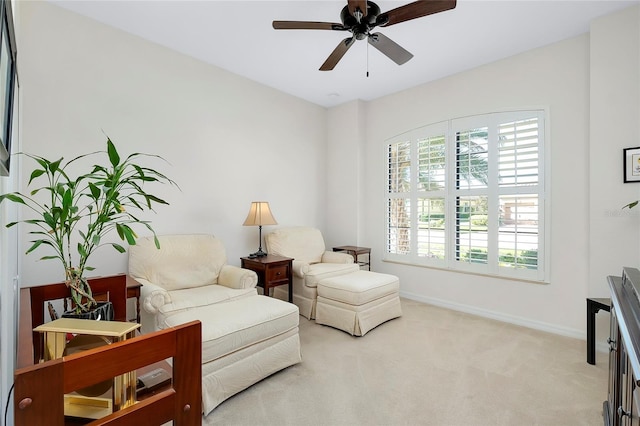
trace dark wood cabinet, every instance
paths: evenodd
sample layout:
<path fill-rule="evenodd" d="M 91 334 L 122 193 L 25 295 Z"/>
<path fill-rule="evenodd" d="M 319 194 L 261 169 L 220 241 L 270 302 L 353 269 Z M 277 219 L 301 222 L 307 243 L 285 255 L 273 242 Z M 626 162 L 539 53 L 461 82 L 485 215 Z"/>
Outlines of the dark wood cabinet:
<path fill-rule="evenodd" d="M 638 408 L 640 404 L 640 392 L 638 388 L 640 381 L 640 270 L 633 268 L 624 268 L 622 277 L 607 277 L 612 296 L 609 344 L 610 353 L 609 358 L 609 378 L 607 399 L 603 405 L 604 424 L 608 426 L 640 426 L 640 418 Z"/>

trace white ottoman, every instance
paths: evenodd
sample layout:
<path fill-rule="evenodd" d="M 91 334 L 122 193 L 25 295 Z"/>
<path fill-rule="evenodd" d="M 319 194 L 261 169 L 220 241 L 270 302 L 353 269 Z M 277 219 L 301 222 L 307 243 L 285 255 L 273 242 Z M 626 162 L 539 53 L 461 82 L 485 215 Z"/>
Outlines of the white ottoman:
<path fill-rule="evenodd" d="M 356 336 L 362 336 L 372 329 L 384 322 L 402 315 L 399 297 L 399 280 L 397 276 L 367 271 L 358 271 L 349 274 L 323 279 L 317 285 L 318 292 L 315 323 L 334 327 Z"/>
<path fill-rule="evenodd" d="M 273 298 L 259 295 L 256 295 L 188 310 L 166 317 L 164 327 L 170 327 L 196 319 L 200 320 L 202 324 L 202 387 L 203 407 L 205 415 L 226 399 L 276 372 L 301 361 L 300 343 L 298 333 L 299 311 L 296 305 Z"/>

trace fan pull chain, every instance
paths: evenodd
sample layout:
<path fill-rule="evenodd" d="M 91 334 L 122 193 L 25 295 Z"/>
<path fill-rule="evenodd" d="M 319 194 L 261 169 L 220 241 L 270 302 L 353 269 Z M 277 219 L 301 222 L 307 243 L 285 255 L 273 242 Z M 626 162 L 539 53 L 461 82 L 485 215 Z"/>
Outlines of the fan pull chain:
<path fill-rule="evenodd" d="M 369 44 L 367 41 L 366 48 L 366 76 L 368 79 L 369 75 Z"/>

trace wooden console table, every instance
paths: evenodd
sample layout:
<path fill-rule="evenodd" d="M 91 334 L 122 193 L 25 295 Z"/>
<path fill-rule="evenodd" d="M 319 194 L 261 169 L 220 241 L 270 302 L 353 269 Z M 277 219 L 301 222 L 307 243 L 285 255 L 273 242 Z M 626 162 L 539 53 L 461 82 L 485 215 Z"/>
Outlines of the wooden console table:
<path fill-rule="evenodd" d="M 86 424 L 86 419 L 67 416 L 65 408 L 64 395 L 94 383 L 112 379 L 147 366 L 166 364 L 172 377 L 171 383 L 152 395 L 147 395 L 121 410 L 116 410 L 94 421 L 92 425 L 171 424 L 193 426 L 202 424 L 201 324 L 198 320 L 189 323 L 93 349 L 19 369 L 15 373 L 15 384 L 14 413 L 16 426 L 45 424 L 56 426 Z M 174 359 L 171 367 L 165 362 L 167 358 Z M 136 326 L 130 323 L 123 323 L 131 328 Z"/>
<path fill-rule="evenodd" d="M 38 333 L 34 333 L 32 329 L 44 323 L 45 301 L 55 299 L 61 299 L 66 296 L 66 286 L 62 283 L 32 287 L 20 288 L 20 306 L 18 330 L 17 368 L 25 367 L 34 363 L 40 356 L 39 352 L 34 350 L 34 338 L 39 338 Z M 141 284 L 127 274 L 126 279 L 126 297 L 113 299 L 114 304 L 115 320 L 126 321 L 126 298 L 136 297 L 136 319 L 139 324 L 140 315 L 140 292 Z M 100 291 L 93 290 L 97 295 L 107 287 L 112 285 L 113 280 L 117 281 L 122 275 L 104 277 L 91 279 L 92 285 L 97 282 L 96 286 Z M 32 306 L 40 306 L 36 310 L 32 312 Z"/>
<path fill-rule="evenodd" d="M 20 308 L 19 312 L 16 369 L 23 369 L 37 366 L 40 354 L 35 355 L 33 333 L 34 328 L 44 323 L 44 312 L 43 295 L 49 295 L 61 290 L 59 283 L 45 286 L 20 288 Z M 162 369 L 172 375 L 172 366 L 165 360 L 136 369 L 138 377 L 143 376 L 148 373 Z M 126 297 L 133 297 L 139 298 L 141 285 L 131 277 L 126 276 L 126 296 L 121 298 L 126 301 Z M 138 401 L 148 398 L 156 398 L 171 386 L 159 386 L 149 390 L 145 389 L 143 397 L 142 392 L 138 392 Z M 126 321 L 126 303 L 120 301 L 114 307 L 116 317 L 122 321 Z M 32 290 L 36 288 L 40 288 L 33 294 L 37 294 L 41 301 L 37 310 L 38 315 L 32 315 Z M 122 276 L 97 278 L 101 285 Z M 162 349 L 153 354 L 153 356 L 159 355 L 167 346 L 162 344 Z M 109 368 L 120 368 L 123 366 L 112 364 Z M 139 316 L 139 299 L 136 298 L 137 310 Z M 134 357 L 139 361 L 140 353 Z M 201 414 L 196 418 L 201 421 Z M 81 424 L 71 422 L 66 424 Z M 38 357 L 34 360 L 34 355 Z M 200 364 L 198 361 L 198 370 Z"/>

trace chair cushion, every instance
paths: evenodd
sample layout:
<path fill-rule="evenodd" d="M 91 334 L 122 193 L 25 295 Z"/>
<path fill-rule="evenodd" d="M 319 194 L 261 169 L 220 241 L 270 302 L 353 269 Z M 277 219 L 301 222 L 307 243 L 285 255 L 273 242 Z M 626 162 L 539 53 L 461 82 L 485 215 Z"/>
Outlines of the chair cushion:
<path fill-rule="evenodd" d="M 348 274 L 359 271 L 359 265 L 352 263 L 316 263 L 309 265 L 309 268 L 304 277 L 305 286 L 310 287 L 316 287 L 321 280 L 336 276 Z"/>
<path fill-rule="evenodd" d="M 198 308 L 198 307 L 207 306 L 218 303 L 232 301 L 240 298 L 257 295 L 257 291 L 255 288 L 239 289 L 234 289 L 219 285 L 211 285 L 201 287 L 169 291 L 170 302 L 160 307 L 160 311 L 166 314 L 175 311 Z"/>
<path fill-rule="evenodd" d="M 325 244 L 321 232 L 317 229 L 309 227 L 290 227 L 276 230 L 266 235 L 265 240 L 268 252 L 282 256 L 290 257 L 302 262 L 311 263 L 320 262 L 325 251 Z"/>
<path fill-rule="evenodd" d="M 164 326 L 170 327 L 196 319 L 202 321 L 202 364 L 206 363 L 288 331 L 297 327 L 299 322 L 299 312 L 297 306 L 271 297 L 257 295 L 223 303 L 184 311 L 166 318 Z"/>
<path fill-rule="evenodd" d="M 358 306 L 394 293 L 397 294 L 399 290 L 399 280 L 396 276 L 374 272 L 366 271 L 359 271 L 349 274 L 326 278 L 320 281 L 317 286 L 318 296 L 328 299 L 346 303 L 346 304 Z"/>
<path fill-rule="evenodd" d="M 194 235 L 169 235 L 159 236 L 160 249 L 157 249 L 152 237 L 139 238 L 136 244 L 129 247 L 129 274 L 134 277 L 144 279 L 168 290 L 174 290 L 204 286 L 217 283 L 218 276 L 222 267 L 227 261 L 224 247 L 221 241 L 212 235 L 198 234 Z"/>

